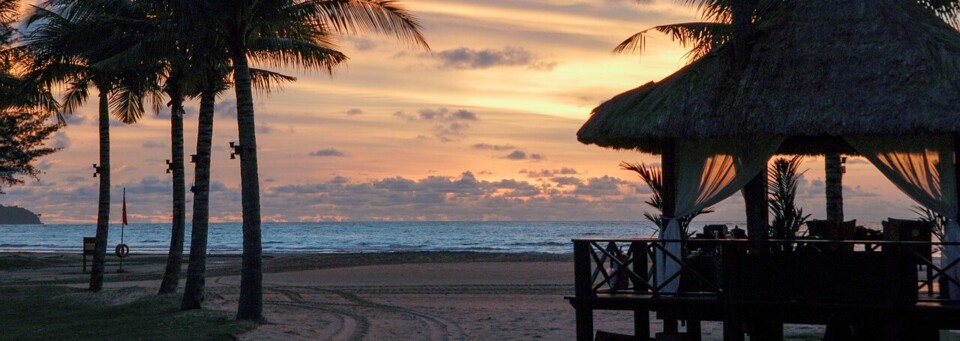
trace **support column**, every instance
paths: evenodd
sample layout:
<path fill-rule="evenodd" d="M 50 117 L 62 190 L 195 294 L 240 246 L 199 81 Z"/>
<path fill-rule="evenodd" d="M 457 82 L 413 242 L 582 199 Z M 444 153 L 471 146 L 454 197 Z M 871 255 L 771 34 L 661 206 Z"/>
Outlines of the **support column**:
<path fill-rule="evenodd" d="M 673 218 L 676 212 L 677 170 L 676 145 L 676 141 L 671 140 L 664 143 L 662 150 L 661 161 L 663 186 L 661 195 L 663 204 L 662 213 L 664 218 L 660 225 L 664 228 L 667 226 L 667 218 Z M 679 330 L 677 318 L 667 318 L 663 320 L 663 331 L 666 333 L 678 333 Z"/>
<path fill-rule="evenodd" d="M 634 313 L 634 322 L 635 336 L 637 340 L 642 340 L 646 341 L 650 339 L 650 328 L 649 321 L 650 315 L 649 311 L 645 310 L 635 310 Z"/>
<path fill-rule="evenodd" d="M 592 284 L 591 267 L 592 261 L 590 256 L 591 248 L 589 241 L 578 240 L 574 240 L 574 254 L 575 288 L 576 303 L 574 305 L 576 312 L 576 333 L 578 341 L 588 341 L 593 340 L 594 329 L 593 310 L 588 303 L 587 305 L 582 301 L 595 297 L 594 293 L 592 289 Z"/>
<path fill-rule="evenodd" d="M 960 134 L 953 134 L 954 146 L 954 157 L 955 185 L 958 198 L 960 198 Z M 950 292 L 952 284 L 943 277 L 941 277 L 940 286 L 941 297 L 949 298 L 953 297 Z M 947 231 L 943 231 L 945 236 Z"/>
<path fill-rule="evenodd" d="M 747 220 L 747 233 L 750 241 L 761 241 L 769 239 L 769 213 L 767 200 L 768 194 L 767 178 L 768 172 L 766 166 L 762 171 L 749 181 L 741 191 L 744 198 Z"/>
<path fill-rule="evenodd" d="M 842 172 L 841 156 L 838 154 L 827 154 L 825 157 L 825 182 L 826 206 L 826 219 L 833 222 L 839 223 L 844 221 L 842 185 Z"/>
<path fill-rule="evenodd" d="M 645 278 L 648 273 L 648 259 L 647 252 L 648 244 L 645 242 L 632 242 L 630 249 L 632 253 L 632 268 L 635 273 L 640 274 Z M 634 334 L 637 339 L 647 341 L 650 337 L 650 312 L 647 310 L 634 310 Z M 649 283 L 639 280 L 641 279 L 631 278 L 634 288 L 635 293 L 640 294 L 648 294 L 649 292 L 646 288 Z"/>

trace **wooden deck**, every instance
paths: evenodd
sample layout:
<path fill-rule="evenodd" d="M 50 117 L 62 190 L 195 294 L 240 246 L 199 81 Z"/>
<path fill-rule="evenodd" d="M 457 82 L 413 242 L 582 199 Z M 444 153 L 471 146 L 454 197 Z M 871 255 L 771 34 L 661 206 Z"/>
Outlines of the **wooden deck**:
<path fill-rule="evenodd" d="M 574 241 L 576 294 L 567 298 L 577 312 L 577 340 L 593 340 L 593 310 L 635 311 L 635 329 L 640 341 L 650 338 L 649 313 L 656 312 L 658 318 L 664 319 L 664 332 L 676 333 L 676 320 L 687 320 L 688 339 L 699 339 L 699 321 L 720 321 L 724 323 L 724 339 L 742 341 L 744 324 L 765 332 L 751 335 L 751 339 L 782 339 L 782 323 L 858 326 L 861 338 L 896 340 L 937 340 L 939 329 L 960 329 L 960 303 L 942 298 L 937 282 L 957 282 L 945 274 L 916 243 L 861 241 L 840 242 L 806 241 L 774 241 L 760 244 L 737 240 L 699 241 L 667 241 L 683 243 L 684 252 L 708 255 L 712 262 L 696 262 L 690 254 L 675 258 L 681 263 L 681 275 L 659 282 L 654 275 L 657 257 L 675 257 L 665 252 L 664 242 L 651 239 L 579 239 Z M 680 293 L 664 292 L 666 282 L 680 281 Z"/>

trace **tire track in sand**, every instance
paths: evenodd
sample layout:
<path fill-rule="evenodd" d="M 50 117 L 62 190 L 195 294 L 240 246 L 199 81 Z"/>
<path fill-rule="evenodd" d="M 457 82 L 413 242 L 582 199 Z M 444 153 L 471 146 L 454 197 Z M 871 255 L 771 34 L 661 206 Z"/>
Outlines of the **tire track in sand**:
<path fill-rule="evenodd" d="M 300 308 L 308 310 L 319 311 L 328 313 L 338 319 L 338 328 L 330 338 L 334 339 L 356 341 L 361 340 L 368 334 L 370 327 L 370 320 L 358 314 L 344 309 L 333 308 L 338 305 L 324 302 L 316 302 L 305 300 L 299 292 L 278 287 L 268 287 L 267 290 L 278 292 L 290 301 L 265 300 L 264 303 L 268 304 Z"/>
<path fill-rule="evenodd" d="M 427 335 L 429 335 L 429 340 L 456 341 L 461 341 L 465 339 L 465 335 L 460 325 L 451 320 L 407 308 L 378 303 L 362 298 L 354 294 L 341 290 L 326 289 L 313 287 L 293 287 L 286 286 L 282 287 L 271 287 L 272 290 L 282 291 L 296 293 L 298 297 L 303 298 L 298 292 L 307 291 L 321 293 L 334 294 L 346 300 L 352 305 L 363 308 L 388 312 L 397 313 L 409 316 L 420 321 L 427 326 Z M 322 304 L 338 306 L 342 306 L 345 304 L 315 302 L 314 304 Z M 361 336 L 361 338 L 367 334 L 369 330 L 369 321 L 363 318 L 367 323 L 367 327 Z M 340 309 L 325 308 L 329 310 L 338 310 Z"/>

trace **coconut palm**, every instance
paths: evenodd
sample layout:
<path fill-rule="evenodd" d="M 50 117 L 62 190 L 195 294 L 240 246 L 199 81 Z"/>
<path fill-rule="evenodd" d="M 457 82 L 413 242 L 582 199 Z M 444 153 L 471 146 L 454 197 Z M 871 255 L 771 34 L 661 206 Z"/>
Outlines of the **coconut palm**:
<path fill-rule="evenodd" d="M 207 17 L 216 19 L 232 63 L 237 103 L 237 114 L 239 134 L 239 146 L 235 147 L 240 157 L 243 231 L 243 255 L 241 275 L 241 287 L 237 318 L 245 320 L 260 320 L 262 315 L 261 228 L 259 182 L 253 100 L 250 67 L 250 61 L 277 66 L 294 65 L 312 69 L 326 68 L 330 63 L 293 52 L 299 47 L 291 41 L 274 40 L 271 45 L 279 49 L 263 49 L 255 53 L 258 43 L 254 38 L 270 32 L 283 32 L 314 36 L 334 30 L 339 32 L 354 33 L 360 31 L 367 31 L 392 34 L 399 38 L 425 48 L 427 44 L 419 31 L 419 25 L 410 14 L 390 0 L 288 0 L 272 1 L 244 0 L 210 0 L 212 10 Z M 277 36 L 270 33 L 266 36 Z"/>
<path fill-rule="evenodd" d="M 17 46 L 18 41 L 17 30 L 13 27 L 18 15 L 19 0 L 0 0 L 0 188 L 24 183 L 20 175 L 36 178 L 41 171 L 32 164 L 37 158 L 54 153 L 57 149 L 44 146 L 44 141 L 62 126 L 48 124 L 50 115 L 58 111 L 58 105 L 47 89 L 24 78 L 24 67 L 30 64 L 30 56 Z"/>
<path fill-rule="evenodd" d="M 96 245 L 91 271 L 90 290 L 95 291 L 102 289 L 108 232 L 110 196 L 110 160 L 109 117 L 112 113 L 125 124 L 135 122 L 143 113 L 143 97 L 151 83 L 143 80 L 142 65 L 97 64 L 125 47 L 109 39 L 117 34 L 114 27 L 105 24 L 98 18 L 75 11 L 71 1 L 56 1 L 50 0 L 39 6 L 32 6 L 32 12 L 27 21 L 29 31 L 26 40 L 28 49 L 34 56 L 34 72 L 30 75 L 38 82 L 45 84 L 62 84 L 65 88 L 63 100 L 63 111 L 72 113 L 88 99 L 91 86 L 98 89 L 99 162 L 96 173 L 100 177 L 97 222 Z M 111 8 L 104 13 L 116 13 L 126 9 L 121 7 Z"/>
<path fill-rule="evenodd" d="M 144 81 L 161 82 L 153 94 L 156 108 L 159 113 L 160 93 L 168 97 L 171 117 L 171 156 L 168 162 L 168 173 L 172 173 L 172 214 L 171 239 L 165 271 L 159 290 L 160 294 L 176 292 L 182 261 L 184 232 L 185 228 L 185 185 L 183 141 L 183 123 L 185 94 L 191 73 L 187 69 L 189 65 L 188 45 L 176 38 L 191 35 L 186 29 L 190 26 L 178 26 L 169 18 L 183 14 L 186 2 L 168 1 L 89 0 L 58 0 L 57 5 L 68 6 L 72 15 L 96 22 L 102 26 L 113 27 L 119 33 L 111 37 L 114 46 L 123 46 L 123 49 L 109 49 L 102 53 L 103 58 L 95 65 L 101 67 L 112 66 L 116 67 L 131 64 L 143 66 Z"/>

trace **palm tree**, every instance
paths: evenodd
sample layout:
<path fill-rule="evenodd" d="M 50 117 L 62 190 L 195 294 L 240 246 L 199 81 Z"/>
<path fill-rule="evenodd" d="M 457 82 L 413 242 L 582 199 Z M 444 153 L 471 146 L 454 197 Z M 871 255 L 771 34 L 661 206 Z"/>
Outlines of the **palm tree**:
<path fill-rule="evenodd" d="M 52 134 L 62 126 L 47 124 L 51 114 L 58 111 L 58 104 L 47 89 L 24 78 L 24 67 L 29 65 L 30 56 L 17 46 L 17 31 L 13 26 L 18 15 L 19 0 L 0 0 L 0 152 L 0 187 L 22 184 L 23 180 L 17 176 L 24 175 L 37 178 L 41 171 L 32 164 L 37 158 L 54 153 L 57 149 L 43 146 L 44 141 Z"/>
<path fill-rule="evenodd" d="M 240 297 L 237 318 L 243 320 L 258 320 L 262 318 L 261 230 L 259 182 L 253 100 L 251 83 L 250 60 L 278 66 L 295 65 L 313 69 L 328 68 L 330 55 L 318 60 L 314 56 L 295 53 L 300 47 L 292 41 L 277 40 L 257 42 L 254 36 L 276 36 L 281 32 L 310 38 L 301 41 L 314 41 L 323 46 L 329 44 L 325 34 L 330 30 L 352 33 L 362 31 L 394 34 L 399 38 L 426 48 L 426 43 L 419 31 L 419 26 L 410 14 L 389 0 L 292 0 L 270 1 L 246 0 L 210 0 L 216 10 L 208 17 L 217 18 L 233 69 L 234 86 L 236 94 L 239 144 L 236 148 L 241 160 L 241 181 L 243 232 L 243 253 Z"/>
<path fill-rule="evenodd" d="M 166 267 L 158 293 L 163 294 L 175 293 L 179 282 L 182 265 L 185 224 L 185 183 L 183 119 L 185 114 L 184 103 L 192 81 L 189 70 L 191 66 L 191 52 L 194 46 L 182 38 L 196 33 L 190 30 L 191 26 L 182 26 L 174 19 L 180 16 L 186 16 L 187 5 L 177 1 L 141 1 L 147 8 L 145 13 L 155 24 L 152 31 L 145 34 L 153 35 L 157 39 L 151 39 L 151 45 L 160 49 L 147 51 L 142 58 L 148 59 L 153 58 L 162 60 L 164 77 L 162 90 L 169 99 L 171 122 L 171 158 L 169 162 L 169 169 L 172 174 L 172 191 L 173 197 L 171 237 Z"/>
<path fill-rule="evenodd" d="M 200 106 L 198 115 L 197 150 L 195 165 L 195 184 L 192 190 L 194 194 L 192 222 L 191 246 L 183 298 L 181 304 L 181 310 L 200 309 L 204 299 L 207 241 L 209 214 L 210 167 L 213 130 L 214 106 L 219 88 L 208 86 L 200 95 Z"/>
<path fill-rule="evenodd" d="M 844 218 L 842 186 L 843 168 L 840 154 L 836 153 L 827 153 L 825 157 L 824 165 L 825 169 L 825 186 L 826 208 L 826 216 L 827 220 L 837 223 L 843 222 Z"/>
<path fill-rule="evenodd" d="M 96 174 L 100 177 L 95 254 L 91 270 L 90 291 L 102 290 L 108 231 L 110 202 L 110 160 L 109 117 L 111 112 L 125 123 L 135 122 L 143 113 L 143 97 L 150 83 L 142 79 L 144 73 L 135 65 L 97 64 L 117 53 L 113 51 L 127 47 L 108 39 L 115 36 L 115 28 L 102 22 L 101 18 L 88 15 L 74 9 L 72 1 L 58 1 L 50 0 L 39 6 L 32 6 L 33 12 L 27 20 L 28 27 L 33 26 L 26 39 L 28 48 L 35 57 L 33 77 L 44 84 L 62 84 L 66 85 L 63 108 L 67 112 L 74 112 L 89 96 L 89 87 L 98 88 L 98 112 L 100 164 L 96 168 Z M 117 7 L 105 9 L 105 13 L 116 13 L 125 9 Z"/>

